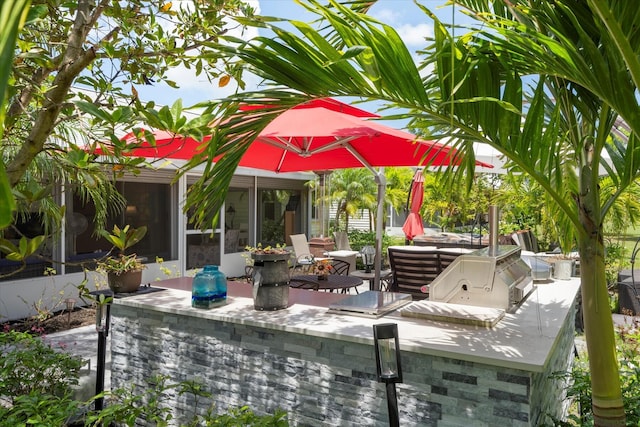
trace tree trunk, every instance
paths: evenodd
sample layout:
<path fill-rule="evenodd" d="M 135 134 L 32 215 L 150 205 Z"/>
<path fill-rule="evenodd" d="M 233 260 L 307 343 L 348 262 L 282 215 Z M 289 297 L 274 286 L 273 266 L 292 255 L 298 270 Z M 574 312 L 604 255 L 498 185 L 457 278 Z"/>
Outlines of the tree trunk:
<path fill-rule="evenodd" d="M 104 6 L 100 6 L 93 16 L 92 9 L 96 6 L 90 1 L 85 0 L 78 3 L 73 28 L 69 35 L 67 46 L 51 87 L 46 94 L 44 103 L 37 114 L 28 136 L 14 157 L 6 166 L 6 170 L 10 185 L 14 187 L 21 179 L 37 155 L 42 151 L 47 140 L 52 133 L 57 119 L 74 80 L 95 59 L 96 55 L 94 48 L 83 49 L 87 34 L 91 26 L 99 16 Z"/>
<path fill-rule="evenodd" d="M 604 256 L 604 247 L 601 230 L 594 226 L 593 217 L 586 216 L 585 212 L 594 212 L 589 209 L 583 209 L 581 217 L 585 233 L 580 235 L 579 240 L 582 304 L 585 337 L 588 351 L 592 390 L 592 407 L 595 426 L 625 426 L 625 416 L 619 377 L 612 317 L 609 306 L 609 297 L 606 284 Z"/>

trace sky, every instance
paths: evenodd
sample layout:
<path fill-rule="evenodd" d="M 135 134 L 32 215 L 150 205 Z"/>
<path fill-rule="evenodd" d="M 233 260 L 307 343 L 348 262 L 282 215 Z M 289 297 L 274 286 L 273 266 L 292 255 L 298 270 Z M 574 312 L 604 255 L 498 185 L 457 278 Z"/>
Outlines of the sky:
<path fill-rule="evenodd" d="M 180 85 L 179 91 L 159 84 L 154 86 L 137 87 L 142 100 L 147 101 L 152 100 L 161 105 L 171 105 L 176 99 L 181 98 L 185 107 L 204 101 L 221 98 L 231 93 L 236 87 L 231 84 L 226 88 L 222 89 L 218 88 L 216 84 L 211 84 L 204 76 L 195 76 L 192 71 L 185 69 L 178 69 L 171 72 L 170 77 Z M 433 35 L 433 27 L 430 20 L 416 5 L 413 0 L 379 0 L 369 14 L 381 21 L 394 27 L 411 51 L 415 51 L 424 47 L 424 39 Z M 291 0 L 246 0 L 254 5 L 261 15 L 272 16 L 305 21 L 310 22 L 316 16 L 307 12 L 303 7 Z M 430 9 L 443 21 L 451 22 L 452 8 L 442 8 L 446 0 L 422 0 L 420 3 Z M 249 80 L 247 90 L 256 89 L 257 79 Z M 462 18 L 456 17 L 457 23 Z"/>

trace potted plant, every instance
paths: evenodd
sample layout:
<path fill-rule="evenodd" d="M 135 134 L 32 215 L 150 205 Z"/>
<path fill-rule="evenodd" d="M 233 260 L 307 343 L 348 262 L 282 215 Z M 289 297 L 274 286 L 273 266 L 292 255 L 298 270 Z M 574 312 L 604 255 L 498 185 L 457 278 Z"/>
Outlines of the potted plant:
<path fill-rule="evenodd" d="M 260 244 L 256 247 L 246 247 L 244 251 L 248 252 L 253 264 L 252 276 L 253 288 L 254 308 L 257 310 L 276 310 L 288 308 L 289 281 L 289 261 L 291 258 L 291 251 L 280 245 L 274 247 L 268 246 L 263 248 Z"/>
<path fill-rule="evenodd" d="M 108 283 L 111 290 L 116 293 L 129 293 L 137 291 L 141 284 L 142 270 L 146 268 L 141 259 L 135 253 L 126 255 L 126 250 L 140 241 L 146 235 L 147 227 L 131 228 L 128 224 L 122 229 L 115 224 L 111 233 L 100 229 L 99 234 L 112 244 L 117 250 L 116 256 L 109 256 L 105 260 L 98 263 L 98 269 L 107 273 Z"/>

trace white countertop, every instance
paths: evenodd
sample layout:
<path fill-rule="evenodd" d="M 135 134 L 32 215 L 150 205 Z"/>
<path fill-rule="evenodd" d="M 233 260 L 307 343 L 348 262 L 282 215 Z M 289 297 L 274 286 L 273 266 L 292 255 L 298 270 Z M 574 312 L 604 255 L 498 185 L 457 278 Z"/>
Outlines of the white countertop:
<path fill-rule="evenodd" d="M 172 289 L 114 300 L 114 304 L 163 312 L 255 326 L 270 329 L 368 344 L 374 343 L 372 325 L 382 323 L 398 323 L 401 350 L 537 372 L 542 372 L 546 361 L 552 350 L 559 332 L 572 306 L 580 284 L 580 278 L 573 278 L 538 285 L 515 313 L 508 313 L 492 328 L 404 317 L 397 310 L 377 319 L 364 317 L 328 313 L 328 305 L 349 295 L 294 289 L 290 289 L 289 307 L 285 310 L 271 311 L 260 311 L 254 310 L 250 284 L 229 282 L 229 294 L 227 304 L 221 307 L 205 310 L 191 308 L 191 291 Z M 162 282 L 154 282 L 152 286 L 162 287 Z"/>

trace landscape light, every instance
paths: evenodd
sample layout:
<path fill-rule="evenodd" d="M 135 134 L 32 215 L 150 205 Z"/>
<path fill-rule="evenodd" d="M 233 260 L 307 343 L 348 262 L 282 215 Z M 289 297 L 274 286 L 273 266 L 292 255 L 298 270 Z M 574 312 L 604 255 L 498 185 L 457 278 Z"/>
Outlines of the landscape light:
<path fill-rule="evenodd" d="M 377 377 L 377 381 L 386 384 L 387 398 L 389 418 L 389 425 L 393 427 L 399 426 L 399 416 L 395 383 L 402 382 L 402 373 L 400 359 L 400 353 L 398 331 L 397 324 L 388 323 L 373 325 L 375 355 L 376 359 Z"/>

